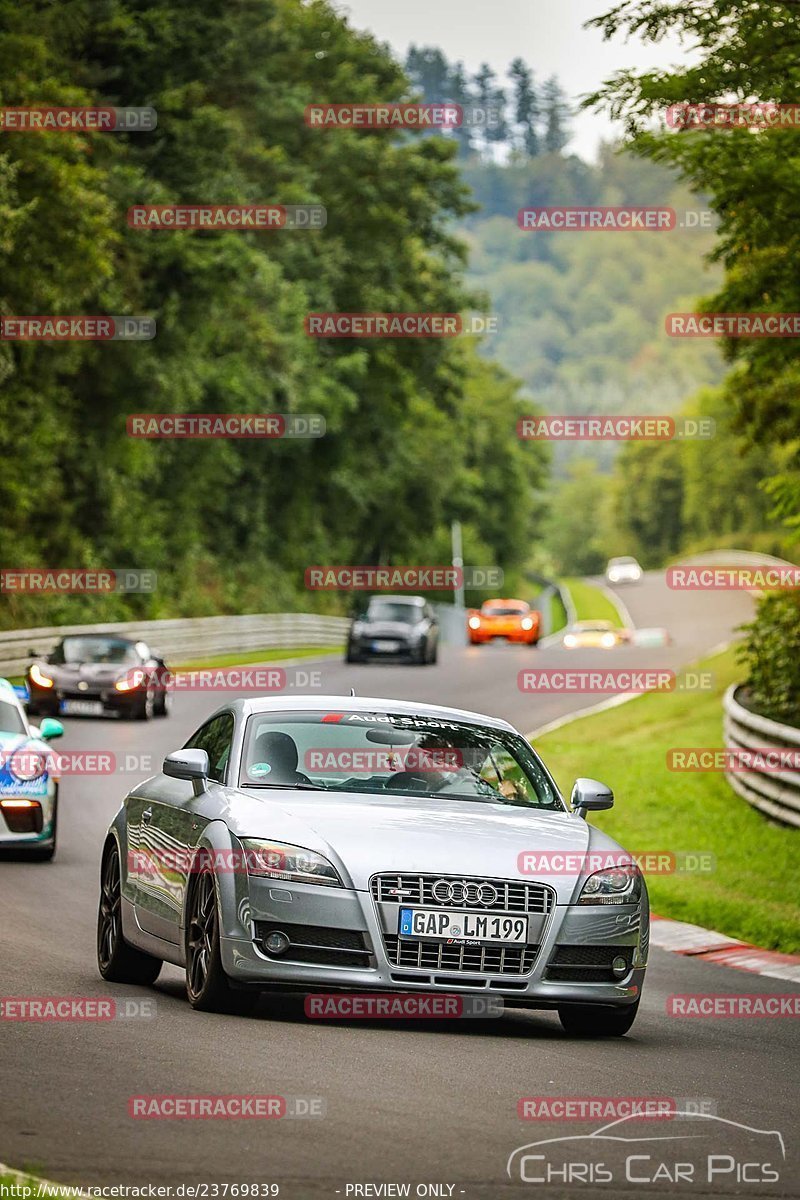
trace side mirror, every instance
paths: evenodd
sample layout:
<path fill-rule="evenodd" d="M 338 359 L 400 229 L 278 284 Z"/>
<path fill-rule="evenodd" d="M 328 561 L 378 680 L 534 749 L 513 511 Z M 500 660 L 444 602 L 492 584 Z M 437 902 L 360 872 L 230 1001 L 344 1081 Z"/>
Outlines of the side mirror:
<path fill-rule="evenodd" d="M 609 809 L 614 805 L 614 798 L 612 790 L 606 785 L 596 780 L 580 776 L 575 782 L 571 795 L 571 805 L 573 813 L 584 819 L 587 811 L 597 811 Z"/>
<path fill-rule="evenodd" d="M 170 777 L 189 781 L 193 784 L 194 795 L 201 795 L 205 789 L 209 771 L 209 760 L 207 752 L 201 749 L 192 748 L 179 750 L 167 755 L 164 760 L 162 769 L 164 774 Z"/>
<path fill-rule="evenodd" d="M 47 717 L 41 720 L 39 728 L 39 735 L 42 740 L 52 740 L 63 736 L 64 732 L 63 724 L 57 719 Z"/>

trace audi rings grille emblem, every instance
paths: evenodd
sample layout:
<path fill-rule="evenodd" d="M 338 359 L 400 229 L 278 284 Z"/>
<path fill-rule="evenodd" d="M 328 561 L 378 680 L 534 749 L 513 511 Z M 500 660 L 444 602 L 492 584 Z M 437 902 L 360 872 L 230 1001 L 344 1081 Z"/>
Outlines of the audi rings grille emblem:
<path fill-rule="evenodd" d="M 479 905 L 485 907 L 489 907 L 498 901 L 498 891 L 492 884 L 466 881 L 439 879 L 432 885 L 432 894 L 439 903 L 446 904 L 456 904 Z"/>

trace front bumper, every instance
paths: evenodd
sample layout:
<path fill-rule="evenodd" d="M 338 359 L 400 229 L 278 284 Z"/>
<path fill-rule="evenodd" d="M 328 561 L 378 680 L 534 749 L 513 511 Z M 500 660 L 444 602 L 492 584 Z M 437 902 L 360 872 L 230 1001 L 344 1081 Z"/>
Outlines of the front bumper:
<path fill-rule="evenodd" d="M 450 967 L 400 967 L 391 961 L 386 938 L 392 937 L 393 905 L 379 904 L 369 892 L 278 884 L 274 881 L 250 878 L 247 929 L 241 925 L 244 915 L 241 904 L 237 913 L 223 913 L 222 961 L 224 969 L 235 984 L 268 987 L 291 987 L 308 991 L 377 990 L 436 993 L 477 992 L 503 997 L 510 1005 L 550 1008 L 569 1003 L 591 1003 L 623 1006 L 637 1001 L 644 981 L 648 943 L 648 914 L 646 897 L 641 906 L 554 906 L 548 915 L 532 922 L 539 944 L 530 946 L 520 972 L 455 970 Z M 563 947 L 576 948 L 566 959 L 591 959 L 600 948 L 618 951 L 631 965 L 621 979 L 591 978 L 591 969 L 556 968 L 551 959 L 564 960 Z M 341 952 L 347 965 L 336 965 L 336 954 L 318 947 L 317 961 L 310 962 L 292 958 L 297 938 L 329 942 L 338 931 L 340 943 L 350 948 Z M 270 957 L 263 944 L 264 931 L 276 929 L 286 932 L 294 943 L 283 956 Z M 551 978 L 566 971 L 572 978 Z"/>
<path fill-rule="evenodd" d="M 38 687 L 27 680 L 29 698 L 27 707 L 30 714 L 57 717 L 64 715 L 61 708 L 62 701 L 87 701 L 102 704 L 103 713 L 126 715 L 141 706 L 143 694 L 142 688 L 126 692 L 119 692 L 112 686 L 97 687 L 81 691 L 55 686 L 49 690 Z"/>

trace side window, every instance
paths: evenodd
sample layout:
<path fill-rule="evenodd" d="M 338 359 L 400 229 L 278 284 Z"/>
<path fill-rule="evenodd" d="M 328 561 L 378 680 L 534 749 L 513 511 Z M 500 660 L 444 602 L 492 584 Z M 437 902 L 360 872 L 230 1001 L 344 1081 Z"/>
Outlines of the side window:
<path fill-rule="evenodd" d="M 184 748 L 197 748 L 206 750 L 209 758 L 209 777 L 217 782 L 223 783 L 232 744 L 234 729 L 234 716 L 230 713 L 223 713 L 206 723 L 191 737 Z"/>

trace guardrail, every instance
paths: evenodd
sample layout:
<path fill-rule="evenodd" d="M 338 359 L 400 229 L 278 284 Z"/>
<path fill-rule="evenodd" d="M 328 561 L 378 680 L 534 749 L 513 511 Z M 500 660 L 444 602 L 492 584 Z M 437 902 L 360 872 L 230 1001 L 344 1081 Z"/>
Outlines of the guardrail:
<path fill-rule="evenodd" d="M 800 828 L 800 777 L 796 771 L 748 771 L 744 772 L 726 772 L 726 779 L 735 792 L 749 803 L 774 820 Z M 737 701 L 736 694 L 742 685 L 732 685 L 726 692 L 723 700 L 724 716 L 724 740 L 727 749 L 794 749 L 800 747 L 800 730 L 750 712 Z"/>
<path fill-rule="evenodd" d="M 140 638 L 162 655 L 168 664 L 200 658 L 285 647 L 338 645 L 344 643 L 349 625 L 348 618 L 302 613 L 285 613 L 174 619 L 52 627 L 0 632 L 0 676 L 23 675 L 31 659 L 31 649 L 38 654 L 49 653 L 61 637 L 71 634 L 96 633 L 118 634 Z"/>

